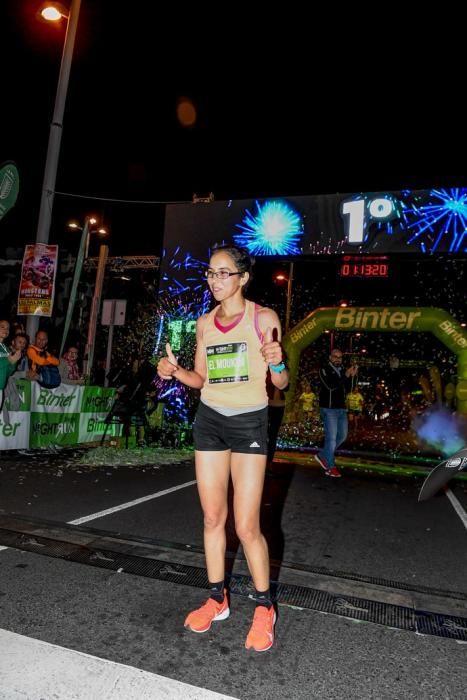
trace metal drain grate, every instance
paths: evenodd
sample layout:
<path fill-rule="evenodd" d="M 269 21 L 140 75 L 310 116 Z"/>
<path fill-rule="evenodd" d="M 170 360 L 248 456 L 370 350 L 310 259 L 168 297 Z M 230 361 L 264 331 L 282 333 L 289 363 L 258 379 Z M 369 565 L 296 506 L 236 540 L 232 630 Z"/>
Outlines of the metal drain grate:
<path fill-rule="evenodd" d="M 296 564 L 291 564 L 289 568 L 307 572 L 309 573 L 364 583 L 381 586 L 394 589 L 452 598 L 456 598 L 467 601 L 467 594 L 457 591 L 436 588 L 432 588 L 418 584 L 407 583 L 379 577 L 374 577 L 338 570 L 331 570 L 324 567 L 311 567 L 304 565 L 297 566 Z M 286 561 L 282 565 L 287 566 Z"/>
<path fill-rule="evenodd" d="M 115 551 L 115 541 L 126 543 L 126 547 L 138 544 L 167 549 L 204 555 L 204 549 L 197 545 L 170 541 L 133 535 L 129 538 L 121 533 L 84 526 L 79 527 L 40 518 L 31 519 L 16 515 L 10 516 L 0 516 L 0 542 L 1 532 L 5 529 L 16 532 L 34 532 L 38 529 L 51 529 L 54 533 L 53 539 L 63 542 L 67 541 L 69 533 L 89 535 L 109 543 L 108 549 Z M 303 562 L 296 562 L 271 560 L 271 568 L 286 569 L 297 572 L 329 577 L 415 593 L 467 601 L 467 593 L 458 591 L 430 587 L 411 582 L 398 581 L 351 572 L 331 569 L 321 566 L 310 566 Z M 226 551 L 226 558 L 247 561 L 241 552 Z"/>
<path fill-rule="evenodd" d="M 275 596 L 278 604 L 321 612 L 427 635 L 432 635 L 467 642 L 467 618 L 416 610 L 417 609 L 349 596 L 336 595 L 303 586 L 280 583 L 276 585 Z M 117 553 L 108 549 L 73 544 L 39 536 L 27 534 L 0 528 L 0 543 L 5 546 L 106 569 L 200 588 L 207 588 L 208 583 L 206 569 L 134 555 Z M 250 596 L 254 590 L 250 577 L 233 574 L 230 578 L 230 592 L 242 596 Z"/>

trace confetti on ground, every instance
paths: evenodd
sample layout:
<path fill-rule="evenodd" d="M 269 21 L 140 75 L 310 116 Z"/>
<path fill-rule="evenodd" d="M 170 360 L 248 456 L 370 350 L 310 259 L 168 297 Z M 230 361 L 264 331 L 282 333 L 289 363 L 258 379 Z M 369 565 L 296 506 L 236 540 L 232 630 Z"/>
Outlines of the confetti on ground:
<path fill-rule="evenodd" d="M 138 447 L 126 449 L 115 447 L 97 447 L 82 454 L 79 460 L 80 464 L 87 465 L 103 466 L 107 465 L 112 466 L 131 466 L 152 465 L 157 466 L 173 464 L 192 460 L 194 455 L 193 449 L 185 448 L 178 449 L 174 448 L 149 447 L 139 448 Z"/>

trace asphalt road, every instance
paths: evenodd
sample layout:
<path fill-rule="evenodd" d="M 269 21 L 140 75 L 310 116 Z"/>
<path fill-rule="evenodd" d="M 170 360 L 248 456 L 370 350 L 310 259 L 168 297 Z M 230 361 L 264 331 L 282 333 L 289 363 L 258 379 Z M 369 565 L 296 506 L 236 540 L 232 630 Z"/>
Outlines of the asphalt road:
<path fill-rule="evenodd" d="M 230 520 L 228 524 L 229 566 L 232 572 L 231 617 L 204 635 L 193 635 L 182 628 L 186 613 L 205 599 L 199 577 L 191 583 L 190 572 L 203 572 L 202 521 L 191 462 L 166 466 L 88 467 L 61 456 L 3 458 L 0 469 L 0 537 L 16 532 L 18 545 L 0 550 L 0 612 L 1 618 L 0 699 L 153 697 L 208 698 L 213 693 L 246 700 L 257 698 L 435 698 L 464 699 L 467 694 L 466 642 L 467 629 L 466 526 L 461 514 L 467 510 L 465 481 L 450 484 L 457 507 L 443 493 L 420 505 L 416 499 L 423 479 L 361 473 L 345 468 L 342 480 L 330 480 L 315 465 L 276 463 L 266 480 L 261 521 L 270 546 L 274 580 L 282 584 L 274 649 L 262 655 L 246 652 L 243 646 L 254 606 L 248 598 L 247 569 Z M 391 623 L 391 614 L 415 610 L 447 616 L 440 628 L 426 634 Z M 103 551 L 138 555 L 140 562 L 164 562 L 166 577 L 130 572 L 126 566 L 109 570 Z M 80 551 L 93 550 L 91 561 L 56 554 L 56 544 L 66 542 L 79 543 Z M 102 665 L 120 678 L 105 695 Z M 326 598 L 328 607 L 305 602 Z M 441 635 L 457 626 L 460 635 Z M 364 610 L 377 610 L 370 618 Z M 61 682 L 53 670 L 61 669 Z"/>

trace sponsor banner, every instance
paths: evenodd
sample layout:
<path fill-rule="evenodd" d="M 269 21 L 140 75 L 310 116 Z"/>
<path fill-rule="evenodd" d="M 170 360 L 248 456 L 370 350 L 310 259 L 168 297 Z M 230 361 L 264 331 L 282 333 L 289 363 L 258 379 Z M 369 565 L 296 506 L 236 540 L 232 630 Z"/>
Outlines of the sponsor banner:
<path fill-rule="evenodd" d="M 105 429 L 105 419 L 114 403 L 115 389 L 61 384 L 58 388 L 51 390 L 41 388 L 37 383 L 24 379 L 16 379 L 20 403 L 15 402 L 15 411 L 9 410 L 9 424 L 5 423 L 3 414 L 0 413 L 0 450 L 30 448 L 48 446 L 52 444 L 67 445 L 76 445 L 80 443 L 98 442 L 102 439 Z M 122 426 L 118 424 L 108 425 L 105 438 L 121 435 Z"/>
<path fill-rule="evenodd" d="M 20 378 L 16 380 L 15 378 L 17 390 L 14 402 L 14 411 L 29 412 L 31 407 L 31 380 Z M 5 403 L 8 410 L 12 411 L 13 409 L 8 398 L 6 398 Z M 19 404 L 17 404 L 18 398 L 19 400 Z"/>
<path fill-rule="evenodd" d="M 79 413 L 43 413 L 31 412 L 30 425 L 30 448 L 47 446 L 51 444 L 66 445 L 76 445 L 79 441 Z"/>
<path fill-rule="evenodd" d="M 57 266 L 58 246 L 39 243 L 25 246 L 19 290 L 17 314 L 24 315 L 51 316 L 52 312 L 55 287 L 55 277 Z"/>
<path fill-rule="evenodd" d="M 76 413 L 80 411 L 83 387 L 76 385 L 72 385 L 60 384 L 60 386 L 54 389 L 46 389 L 42 387 L 36 382 L 32 382 L 32 390 L 31 409 L 33 412 L 56 413 L 69 413 L 74 412 Z"/>
<path fill-rule="evenodd" d="M 30 416 L 29 412 L 25 412 L 9 411 L 9 421 L 8 425 L 4 422 L 2 413 L 0 413 L 0 450 L 21 449 L 27 449 L 29 446 L 30 422 Z"/>
<path fill-rule="evenodd" d="M 87 386 L 82 389 L 79 435 L 79 443 L 101 441 L 105 431 L 108 437 L 120 435 L 122 426 L 114 424 L 107 426 L 107 432 L 106 429 L 105 419 L 112 407 L 115 399 L 115 390 L 111 388 L 93 387 Z"/>
<path fill-rule="evenodd" d="M 101 440 L 105 431 L 106 437 L 120 436 L 122 425 L 112 424 L 106 427 L 105 420 L 107 413 L 98 414 L 84 413 L 80 413 L 79 432 L 79 443 L 92 442 Z"/>
<path fill-rule="evenodd" d="M 88 413 L 104 413 L 105 415 L 109 412 L 113 405 L 115 397 L 115 390 L 112 388 L 106 388 L 87 386 L 82 388 L 81 412 Z"/>

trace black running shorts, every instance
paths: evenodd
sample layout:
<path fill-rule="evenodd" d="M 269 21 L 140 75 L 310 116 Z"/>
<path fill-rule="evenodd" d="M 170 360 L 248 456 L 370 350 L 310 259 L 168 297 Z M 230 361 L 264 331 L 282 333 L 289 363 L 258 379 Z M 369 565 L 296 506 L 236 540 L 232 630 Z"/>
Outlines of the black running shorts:
<path fill-rule="evenodd" d="M 223 451 L 230 450 L 235 453 L 268 455 L 268 411 L 267 407 L 257 411 L 229 416 L 225 416 L 200 402 L 193 426 L 193 437 L 195 450 L 202 451 Z"/>

